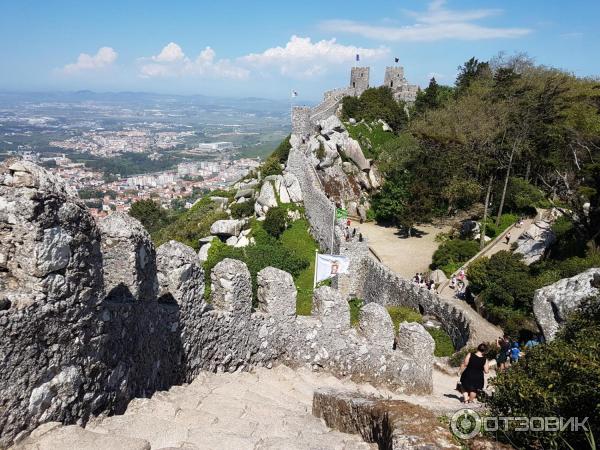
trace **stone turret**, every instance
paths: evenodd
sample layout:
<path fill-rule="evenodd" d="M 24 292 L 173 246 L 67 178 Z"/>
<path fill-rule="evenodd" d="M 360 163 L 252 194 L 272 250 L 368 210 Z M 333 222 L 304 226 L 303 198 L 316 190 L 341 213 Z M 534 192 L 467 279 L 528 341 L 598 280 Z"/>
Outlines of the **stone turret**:
<path fill-rule="evenodd" d="M 384 79 L 384 86 L 394 89 L 406 83 L 404 76 L 404 68 L 400 66 L 394 66 L 392 67 L 386 67 Z"/>
<path fill-rule="evenodd" d="M 369 79 L 370 67 L 353 67 L 351 70 L 350 88 L 354 89 L 357 96 L 362 94 L 365 90 L 369 88 Z"/>

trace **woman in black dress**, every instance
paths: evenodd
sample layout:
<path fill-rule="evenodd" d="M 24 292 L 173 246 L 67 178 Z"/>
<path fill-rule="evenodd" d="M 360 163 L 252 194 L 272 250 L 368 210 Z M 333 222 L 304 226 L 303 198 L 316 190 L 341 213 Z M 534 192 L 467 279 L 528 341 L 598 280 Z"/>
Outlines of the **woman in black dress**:
<path fill-rule="evenodd" d="M 488 344 L 482 343 L 477 348 L 476 352 L 467 354 L 460 368 L 461 372 L 460 380 L 463 396 L 464 403 L 472 403 L 476 398 L 478 392 L 484 388 L 484 373 L 489 373 L 489 367 L 487 358 L 485 356 L 488 350 Z"/>

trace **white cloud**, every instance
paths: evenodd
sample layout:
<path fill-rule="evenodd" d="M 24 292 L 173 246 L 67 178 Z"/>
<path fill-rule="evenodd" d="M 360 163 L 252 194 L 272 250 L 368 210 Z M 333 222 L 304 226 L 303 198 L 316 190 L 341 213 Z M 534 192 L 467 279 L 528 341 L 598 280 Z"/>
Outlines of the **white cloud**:
<path fill-rule="evenodd" d="M 449 10 L 445 6 L 446 0 L 435 0 L 430 2 L 425 12 L 405 11 L 405 14 L 413 18 L 415 22 L 409 25 L 397 26 L 389 26 L 373 25 L 347 20 L 330 20 L 322 23 L 321 28 L 330 31 L 357 34 L 368 38 L 385 41 L 400 41 L 427 42 L 452 39 L 457 40 L 475 40 L 509 38 L 516 38 L 529 34 L 533 30 L 526 28 L 504 27 L 493 27 L 478 25 L 475 21 L 491 17 L 503 13 L 500 9 Z"/>
<path fill-rule="evenodd" d="M 319 75 L 341 63 L 354 61 L 356 54 L 360 54 L 362 60 L 370 60 L 379 59 L 389 54 L 389 49 L 384 47 L 376 48 L 365 48 L 341 45 L 335 39 L 313 42 L 307 37 L 292 36 L 285 46 L 281 46 L 269 48 L 260 53 L 252 53 L 232 60 L 226 59 L 218 59 L 213 48 L 207 47 L 194 59 L 189 58 L 183 51 L 180 46 L 173 42 L 167 44 L 157 55 L 138 59 L 139 75 L 144 78 L 163 77 L 206 76 L 218 78 L 246 79 L 252 71 L 260 71 L 265 74 L 275 70 L 284 75 L 297 78 L 305 78 Z"/>
<path fill-rule="evenodd" d="M 335 39 L 318 41 L 313 43 L 309 37 L 301 37 L 293 35 L 284 47 L 279 46 L 267 49 L 260 53 L 252 53 L 238 59 L 239 61 L 255 68 L 277 68 L 281 74 L 296 77 L 310 77 L 323 73 L 329 68 L 341 63 L 354 61 L 355 55 L 359 53 L 362 59 L 371 60 L 379 59 L 389 54 L 389 49 L 384 47 L 376 48 L 364 48 L 353 46 L 347 46 L 337 43 Z"/>
<path fill-rule="evenodd" d="M 173 42 L 171 42 L 165 46 L 158 55 L 152 56 L 152 60 L 159 62 L 172 62 L 180 60 L 184 60 L 185 56 L 180 46 Z"/>
<path fill-rule="evenodd" d="M 67 74 L 72 74 L 80 72 L 105 68 L 113 64 L 116 60 L 118 56 L 117 52 L 112 47 L 101 47 L 94 56 L 82 52 L 75 63 L 68 64 L 61 70 Z"/>
<path fill-rule="evenodd" d="M 225 78 L 242 79 L 248 77 L 248 71 L 242 67 L 235 66 L 229 59 L 216 59 L 216 54 L 212 48 L 206 47 L 195 59 L 189 58 L 178 44 L 170 41 L 161 51 L 158 55 L 139 59 L 140 66 L 139 71 L 139 75 L 144 78 L 165 77 L 202 76 L 218 78 Z"/>

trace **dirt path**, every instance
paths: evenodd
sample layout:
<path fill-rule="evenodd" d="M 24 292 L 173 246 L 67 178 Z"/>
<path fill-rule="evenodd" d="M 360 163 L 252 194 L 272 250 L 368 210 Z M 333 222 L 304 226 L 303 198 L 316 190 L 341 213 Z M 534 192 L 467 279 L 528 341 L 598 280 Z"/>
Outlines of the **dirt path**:
<path fill-rule="evenodd" d="M 433 253 L 437 250 L 439 243 L 435 241 L 435 237 L 441 233 L 449 231 L 450 226 L 438 227 L 429 224 L 416 226 L 417 234 L 409 238 L 404 237 L 395 227 L 384 227 L 371 223 L 365 223 L 358 226 L 359 230 L 367 239 L 370 246 L 385 265 L 403 277 L 410 279 L 418 272 L 425 272 L 429 270 L 429 266 L 432 260 Z"/>

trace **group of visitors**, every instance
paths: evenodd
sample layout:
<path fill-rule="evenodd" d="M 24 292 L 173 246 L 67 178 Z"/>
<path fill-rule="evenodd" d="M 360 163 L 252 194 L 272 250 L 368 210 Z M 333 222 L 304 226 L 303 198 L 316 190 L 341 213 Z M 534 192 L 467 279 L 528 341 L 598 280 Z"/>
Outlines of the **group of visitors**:
<path fill-rule="evenodd" d="M 489 346 L 485 343 L 481 343 L 475 352 L 471 352 L 466 355 L 459 369 L 460 380 L 457 384 L 457 390 L 461 391 L 462 397 L 461 401 L 465 403 L 473 403 L 477 397 L 477 394 L 484 388 L 485 382 L 485 374 L 490 373 L 489 361 L 486 356 L 489 351 Z M 518 363 L 520 359 L 524 357 L 525 352 L 529 350 L 543 342 L 543 336 L 533 336 L 529 339 L 523 345 L 516 340 L 512 340 L 505 335 L 497 339 L 498 352 L 496 356 L 497 372 L 501 372 Z"/>
<path fill-rule="evenodd" d="M 497 340 L 497 344 L 499 349 L 496 359 L 497 365 L 497 370 L 500 371 L 506 370 L 511 364 L 515 364 L 523 357 L 525 352 L 540 344 L 543 340 L 543 336 L 533 336 L 523 345 L 516 340 L 512 340 L 506 335 Z"/>
<path fill-rule="evenodd" d="M 435 290 L 435 282 L 434 280 L 427 277 L 422 273 L 416 273 L 414 277 L 413 278 L 413 283 L 421 287 L 426 288 L 429 290 Z"/>
<path fill-rule="evenodd" d="M 457 298 L 464 299 L 465 295 L 466 287 L 466 276 L 464 268 L 461 268 L 456 276 L 453 274 L 451 278 L 449 287 L 455 291 L 455 295 Z"/>
<path fill-rule="evenodd" d="M 356 227 L 352 228 L 351 227 L 352 224 L 350 219 L 347 219 L 346 222 L 344 229 L 344 233 L 345 241 L 348 242 L 356 238 L 356 237 L 358 233 L 358 238 L 359 242 L 363 242 L 363 237 L 362 233 L 359 232 Z"/>

